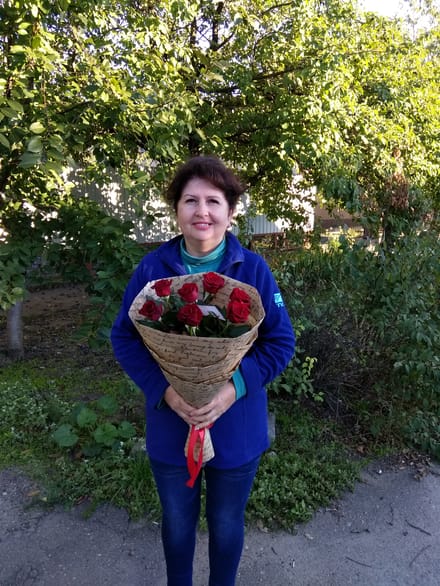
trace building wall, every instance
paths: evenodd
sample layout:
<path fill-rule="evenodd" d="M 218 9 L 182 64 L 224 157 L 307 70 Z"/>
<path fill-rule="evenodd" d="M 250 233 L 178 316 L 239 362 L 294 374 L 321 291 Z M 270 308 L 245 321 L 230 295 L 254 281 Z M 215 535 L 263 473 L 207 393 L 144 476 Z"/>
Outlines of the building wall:
<path fill-rule="evenodd" d="M 131 201 L 129 193 L 123 186 L 116 173 L 109 171 L 110 179 L 109 183 L 103 187 L 92 183 L 86 184 L 78 179 L 77 174 L 73 170 L 69 173 L 68 180 L 74 183 L 73 193 L 79 197 L 87 197 L 98 203 L 106 213 L 126 221 L 132 221 L 134 228 L 134 234 L 138 242 L 144 243 L 165 241 L 178 233 L 174 213 L 159 196 L 153 197 L 148 201 L 144 203 L 141 210 Z M 289 226 L 284 220 L 269 221 L 265 215 L 259 214 L 255 215 L 251 213 L 248 216 L 247 232 L 256 236 L 267 234 L 280 234 Z M 313 208 L 309 203 L 305 204 L 297 199 L 292 199 L 292 206 L 303 205 L 307 210 L 307 217 L 303 227 L 306 230 L 313 230 Z M 250 207 L 249 200 L 245 195 L 238 206 L 237 213 L 245 214 Z M 237 234 L 238 230 L 237 226 L 233 226 L 232 231 Z"/>

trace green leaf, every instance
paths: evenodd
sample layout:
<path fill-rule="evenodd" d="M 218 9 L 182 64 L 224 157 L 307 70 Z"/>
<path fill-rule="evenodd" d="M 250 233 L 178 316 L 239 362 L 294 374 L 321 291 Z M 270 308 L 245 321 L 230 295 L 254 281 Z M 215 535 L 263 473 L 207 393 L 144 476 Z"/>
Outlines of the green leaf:
<path fill-rule="evenodd" d="M 43 146 L 41 138 L 38 136 L 34 136 L 36 137 L 31 138 L 28 143 L 27 146 L 27 150 L 31 152 L 32 153 L 38 153 L 42 151 Z"/>
<path fill-rule="evenodd" d="M 107 422 L 97 427 L 97 428 L 93 434 L 94 439 L 97 443 L 102 444 L 108 447 L 112 446 L 114 441 L 118 435 L 117 428 L 112 424 Z"/>
<path fill-rule="evenodd" d="M 5 134 L 0 133 L 0 143 L 8 149 L 10 149 L 10 144 L 8 140 L 4 135 Z"/>
<path fill-rule="evenodd" d="M 142 325 L 147 326 L 150 328 L 162 331 L 166 331 L 169 327 L 164 323 L 158 321 L 154 321 L 145 319 L 140 319 L 136 321 Z"/>
<path fill-rule="evenodd" d="M 97 417 L 96 413 L 87 407 L 83 407 L 77 415 L 76 419 L 78 426 L 82 428 L 91 427 L 96 423 Z"/>
<path fill-rule="evenodd" d="M 13 110 L 16 112 L 18 112 L 23 113 L 24 111 L 23 105 L 19 102 L 15 100 L 9 99 L 7 101 L 8 106 Z"/>
<path fill-rule="evenodd" d="M 97 402 L 97 407 L 107 415 L 112 415 L 116 413 L 118 408 L 118 404 L 114 397 L 113 397 L 107 395 L 100 398 Z"/>
<path fill-rule="evenodd" d="M 124 439 L 129 439 L 135 436 L 136 435 L 136 431 L 134 427 L 131 423 L 127 421 L 122 421 L 118 428 L 119 436 Z"/>
<path fill-rule="evenodd" d="M 23 53 L 26 52 L 26 47 L 22 45 L 13 45 L 12 47 L 11 45 L 10 52 L 13 54 Z"/>
<path fill-rule="evenodd" d="M 227 336 L 231 338 L 233 338 L 238 337 L 247 332 L 251 329 L 251 326 L 247 324 L 244 324 L 240 325 L 234 325 L 228 326 L 227 331 Z"/>
<path fill-rule="evenodd" d="M 35 134 L 42 134 L 45 130 L 45 126 L 39 121 L 32 123 L 29 128 L 31 129 L 29 130 Z"/>
<path fill-rule="evenodd" d="M 29 152 L 25 152 L 20 158 L 20 162 L 19 166 L 24 168 L 28 168 L 33 166 L 40 162 L 40 155 L 38 154 L 33 153 Z"/>
<path fill-rule="evenodd" d="M 61 447 L 69 448 L 74 446 L 78 441 L 78 436 L 73 430 L 72 426 L 68 424 L 62 424 L 52 435 L 52 436 L 56 443 Z"/>
<path fill-rule="evenodd" d="M 50 157 L 56 161 L 63 161 L 65 158 L 63 152 L 58 149 L 49 148 L 48 150 L 47 148 L 47 156 Z"/>

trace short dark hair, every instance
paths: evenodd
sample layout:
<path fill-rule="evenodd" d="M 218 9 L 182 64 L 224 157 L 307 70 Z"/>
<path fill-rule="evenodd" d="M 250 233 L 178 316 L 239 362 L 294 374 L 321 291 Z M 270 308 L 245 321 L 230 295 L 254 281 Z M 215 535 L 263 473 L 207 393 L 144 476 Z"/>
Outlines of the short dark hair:
<path fill-rule="evenodd" d="M 233 172 L 218 157 L 211 155 L 199 155 L 191 158 L 178 168 L 174 177 L 168 187 L 166 194 L 166 200 L 177 212 L 177 205 L 181 197 L 185 185 L 192 179 L 196 177 L 208 181 L 224 193 L 230 209 L 234 209 L 236 206 L 240 197 L 246 189 L 244 185 Z"/>

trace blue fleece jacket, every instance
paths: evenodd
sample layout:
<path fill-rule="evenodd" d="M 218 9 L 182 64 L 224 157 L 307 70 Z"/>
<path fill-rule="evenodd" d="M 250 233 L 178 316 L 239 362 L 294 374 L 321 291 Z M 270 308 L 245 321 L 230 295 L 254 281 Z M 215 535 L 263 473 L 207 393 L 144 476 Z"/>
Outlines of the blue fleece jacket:
<path fill-rule="evenodd" d="M 236 467 L 247 463 L 267 449 L 269 444 L 267 428 L 267 399 L 265 386 L 284 370 L 294 352 L 295 338 L 290 319 L 285 307 L 278 287 L 268 266 L 262 257 L 242 247 L 236 237 L 228 232 L 226 236 L 226 252 L 217 272 L 254 286 L 260 293 L 266 314 L 258 332 L 258 338 L 240 364 L 240 370 L 246 385 L 247 394 L 238 400 L 218 419 L 210 430 L 216 456 L 209 462 L 211 466 L 224 469 Z M 172 410 L 161 402 L 168 383 L 158 365 L 147 349 L 128 315 L 128 311 L 134 298 L 148 281 L 186 274 L 180 251 L 181 235 L 165 243 L 142 259 L 127 286 L 120 311 L 112 328 L 111 338 L 115 355 L 122 368 L 145 394 L 146 408 L 147 451 L 152 459 L 171 464 L 185 466 L 184 446 L 188 433 L 188 425 Z"/>

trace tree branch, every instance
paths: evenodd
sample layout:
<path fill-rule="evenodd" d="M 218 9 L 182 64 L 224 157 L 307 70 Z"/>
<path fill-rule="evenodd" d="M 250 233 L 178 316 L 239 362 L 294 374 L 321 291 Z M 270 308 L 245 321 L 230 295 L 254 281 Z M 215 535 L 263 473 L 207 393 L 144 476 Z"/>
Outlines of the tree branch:
<path fill-rule="evenodd" d="M 272 6 L 264 11 L 263 10 L 263 15 L 269 14 L 274 10 L 278 10 L 276 9 L 282 8 L 293 5 L 294 3 L 296 6 L 297 2 L 283 2 L 285 3 L 280 3 L 273 6 Z"/>

